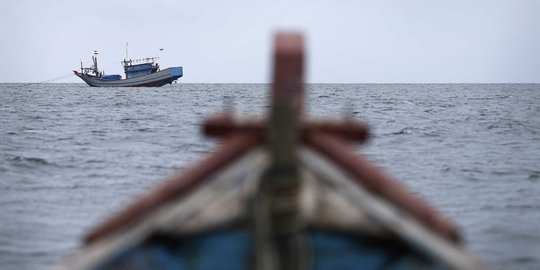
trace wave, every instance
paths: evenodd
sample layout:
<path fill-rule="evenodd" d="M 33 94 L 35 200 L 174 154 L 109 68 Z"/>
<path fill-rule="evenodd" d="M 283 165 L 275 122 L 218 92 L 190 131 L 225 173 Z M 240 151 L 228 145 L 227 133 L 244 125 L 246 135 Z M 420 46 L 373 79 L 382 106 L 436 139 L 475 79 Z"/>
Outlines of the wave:
<path fill-rule="evenodd" d="M 43 158 L 33 157 L 16 156 L 8 160 L 12 165 L 22 167 L 31 167 L 33 168 L 37 166 L 40 166 L 57 165 Z"/>
<path fill-rule="evenodd" d="M 391 133 L 393 135 L 409 135 L 413 133 L 413 128 L 411 127 L 407 127 L 405 128 L 404 128 L 399 131 Z"/>

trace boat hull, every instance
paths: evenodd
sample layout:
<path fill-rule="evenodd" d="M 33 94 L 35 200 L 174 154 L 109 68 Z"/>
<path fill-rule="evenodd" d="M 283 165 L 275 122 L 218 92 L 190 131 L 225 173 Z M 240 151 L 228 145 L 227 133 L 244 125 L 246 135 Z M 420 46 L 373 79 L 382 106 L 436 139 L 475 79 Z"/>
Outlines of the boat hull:
<path fill-rule="evenodd" d="M 80 78 L 90 86 L 95 87 L 159 87 L 168 84 L 170 84 L 175 81 L 179 78 L 183 76 L 183 71 L 182 67 L 171 67 L 151 74 L 133 78 L 119 80 L 109 81 L 103 81 L 96 77 L 88 75 L 75 71 L 74 70 L 75 75 Z"/>

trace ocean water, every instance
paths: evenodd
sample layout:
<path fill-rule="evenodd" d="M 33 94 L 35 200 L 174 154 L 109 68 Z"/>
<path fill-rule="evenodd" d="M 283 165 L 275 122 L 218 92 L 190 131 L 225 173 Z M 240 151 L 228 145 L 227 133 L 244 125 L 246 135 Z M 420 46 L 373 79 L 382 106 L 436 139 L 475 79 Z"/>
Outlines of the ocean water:
<path fill-rule="evenodd" d="M 206 117 L 230 107 L 239 115 L 261 115 L 267 111 L 268 84 L 178 84 L 157 88 L 91 88 L 82 84 L 0 84 L 0 268 L 5 269 L 42 269 L 72 253 L 80 246 L 81 238 L 89 229 L 168 176 L 197 160 L 216 146 L 216 141 L 203 137 L 200 132 L 201 122 Z M 358 151 L 366 155 L 378 165 L 459 225 L 469 248 L 493 269 L 540 269 L 540 84 L 313 84 L 306 87 L 307 108 L 311 116 L 326 117 L 350 116 L 369 122 L 373 136 L 369 142 L 358 147 Z"/>

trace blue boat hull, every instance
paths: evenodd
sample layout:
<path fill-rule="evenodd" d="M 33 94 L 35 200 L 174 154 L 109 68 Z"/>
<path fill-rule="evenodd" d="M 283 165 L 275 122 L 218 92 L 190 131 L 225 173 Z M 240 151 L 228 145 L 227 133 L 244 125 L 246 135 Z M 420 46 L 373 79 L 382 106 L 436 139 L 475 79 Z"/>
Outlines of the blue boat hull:
<path fill-rule="evenodd" d="M 109 81 L 102 80 L 98 77 L 93 76 L 74 71 L 75 75 L 76 75 L 84 81 L 90 86 L 95 87 L 159 87 L 168 84 L 170 84 L 175 81 L 179 78 L 183 76 L 183 71 L 182 67 L 171 67 L 151 74 L 133 78 L 119 80 L 115 80 Z"/>

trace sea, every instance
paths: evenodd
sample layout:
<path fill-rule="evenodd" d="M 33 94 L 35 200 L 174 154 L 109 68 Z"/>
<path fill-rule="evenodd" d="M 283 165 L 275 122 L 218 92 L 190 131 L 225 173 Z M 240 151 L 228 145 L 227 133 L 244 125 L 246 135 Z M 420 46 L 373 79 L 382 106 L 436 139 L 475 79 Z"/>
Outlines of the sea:
<path fill-rule="evenodd" d="M 262 116 L 268 111 L 269 84 L 175 84 L 157 88 L 90 88 L 86 84 L 0 84 L 0 269 L 44 269 L 74 253 L 80 246 L 86 232 L 167 177 L 197 161 L 212 151 L 218 142 L 201 134 L 202 121 L 212 115 L 227 109 L 240 116 Z M 540 269 L 540 84 L 307 84 L 306 89 L 306 108 L 310 117 L 333 118 L 351 117 L 368 123 L 372 134 L 370 140 L 356 149 L 419 196 L 427 200 L 442 214 L 458 225 L 468 248 L 490 269 Z"/>

